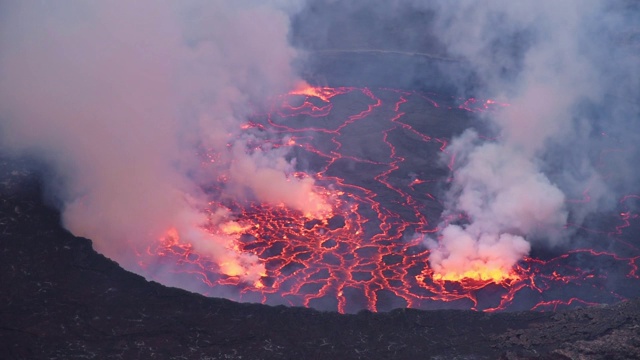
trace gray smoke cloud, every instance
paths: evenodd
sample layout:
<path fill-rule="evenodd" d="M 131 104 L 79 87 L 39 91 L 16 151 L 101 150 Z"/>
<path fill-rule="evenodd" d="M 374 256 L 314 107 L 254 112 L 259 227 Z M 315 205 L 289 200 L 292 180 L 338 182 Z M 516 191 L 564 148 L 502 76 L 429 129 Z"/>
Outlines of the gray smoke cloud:
<path fill-rule="evenodd" d="M 511 105 L 483 116 L 498 136 L 494 141 L 481 140 L 473 130 L 466 131 L 448 146 L 445 157 L 455 157 L 451 187 L 448 192 L 445 215 L 465 213 L 469 221 L 462 224 L 442 223 L 438 241 L 428 239 L 427 244 L 431 249 L 430 264 L 439 278 L 452 279 L 468 276 L 504 277 L 521 258 L 529 253 L 532 243 L 560 244 L 567 239 L 571 232 L 564 228 L 568 221 L 580 224 L 588 213 L 609 208 L 616 202 L 616 190 L 606 184 L 605 173 L 596 168 L 596 154 L 603 149 L 604 138 L 615 134 L 619 142 L 632 143 L 637 134 L 638 104 L 621 100 L 627 96 L 638 96 L 638 50 L 620 42 L 624 34 L 638 30 L 625 11 L 632 5 L 596 1 L 530 1 L 520 2 L 500 1 L 478 2 L 463 1 L 454 4 L 437 3 L 435 28 L 450 54 L 464 58 L 479 76 L 482 86 L 477 91 L 480 96 L 506 101 Z M 582 191 L 590 197 L 590 202 L 580 207 L 572 207 L 569 198 L 582 198 Z M 634 119 L 620 117 L 615 108 L 632 115 Z M 637 10 L 631 18 L 638 19 Z M 631 136 L 622 133 L 632 130 Z M 592 109 L 600 109 L 601 115 Z"/>
<path fill-rule="evenodd" d="M 305 76 L 332 85 L 362 85 L 452 91 L 511 104 L 481 116 L 483 129 L 469 130 L 453 138 L 442 157 L 446 164 L 455 156 L 443 219 L 464 214 L 466 222 L 441 222 L 439 237 L 425 241 L 430 248 L 430 265 L 441 277 L 454 277 L 480 270 L 504 274 L 535 246 L 554 246 L 568 241 L 567 222 L 579 224 L 591 213 L 612 208 L 620 196 L 637 184 L 640 81 L 640 7 L 634 1 L 459 1 L 455 2 L 393 1 L 342 2 L 332 1 L 190 1 L 29 2 L 5 1 L 0 4 L 0 143 L 5 153 L 35 156 L 53 167 L 65 226 L 75 234 L 91 238 L 96 248 L 129 269 L 140 271 L 134 249 L 146 248 L 170 232 L 192 243 L 196 251 L 215 260 L 221 272 L 253 283 L 265 270 L 256 257 L 236 251 L 236 235 L 219 231 L 212 235 L 200 226 L 234 224 L 225 209 L 203 212 L 210 200 L 198 186 L 209 179 L 228 178 L 225 194 L 237 200 L 247 196 L 297 209 L 311 216 L 325 216 L 329 207 L 315 194 L 313 180 L 289 176 L 297 167 L 284 148 L 252 147 L 254 134 L 238 134 L 243 120 L 274 97 L 300 84 L 293 66 L 302 48 L 307 52 Z M 610 148 L 625 149 L 602 160 L 601 154 Z M 586 195 L 591 201 L 577 205 L 573 201 Z M 203 159 L 203 150 L 216 156 Z M 345 63 L 330 61 L 338 55 Z"/>
<path fill-rule="evenodd" d="M 445 208 L 435 237 L 424 241 L 430 249 L 430 264 L 438 278 L 457 279 L 482 273 L 487 277 L 507 276 L 514 265 L 531 251 L 532 246 L 571 246 L 573 224 L 580 224 L 591 214 L 612 209 L 622 195 L 636 189 L 639 174 L 634 165 L 638 154 L 640 79 L 639 69 L 640 5 L 633 1 L 393 1 L 341 2 L 311 1 L 294 23 L 302 34 L 294 39 L 296 44 L 307 49 L 318 58 L 309 62 L 320 70 L 333 67 L 340 76 L 330 77 L 329 82 L 350 81 L 369 86 L 384 86 L 453 93 L 457 96 L 496 100 L 510 105 L 480 115 L 477 127 L 455 135 L 442 156 L 442 165 L 453 163 L 452 178 L 445 192 Z M 624 149 L 614 156 L 608 149 Z"/>
<path fill-rule="evenodd" d="M 289 90 L 300 82 L 291 65 L 298 54 L 288 43 L 289 17 L 301 7 L 298 1 L 113 1 L 97 2 L 75 1 L 4 1 L 1 6 L 0 45 L 0 139 L 3 153 L 34 156 L 54 169 L 64 225 L 74 234 L 92 239 L 96 249 L 125 267 L 139 272 L 137 253 L 166 236 L 168 232 L 192 244 L 196 252 L 211 259 L 219 265 L 221 273 L 236 276 L 247 282 L 256 282 L 264 272 L 264 267 L 255 256 L 237 251 L 236 237 L 222 232 L 211 234 L 202 225 L 219 225 L 230 220 L 223 208 L 205 213 L 209 200 L 199 187 L 199 181 L 232 173 L 233 185 L 261 201 L 274 202 L 273 195 L 285 187 L 298 197 L 313 196 L 313 180 L 288 177 L 296 164 L 281 150 L 262 149 L 259 156 L 247 153 L 238 130 L 248 114 L 266 105 L 271 98 Z M 316 215 L 326 205 L 290 198 L 276 202 Z M 207 161 L 199 154 L 203 149 L 217 156 L 215 161 Z"/>

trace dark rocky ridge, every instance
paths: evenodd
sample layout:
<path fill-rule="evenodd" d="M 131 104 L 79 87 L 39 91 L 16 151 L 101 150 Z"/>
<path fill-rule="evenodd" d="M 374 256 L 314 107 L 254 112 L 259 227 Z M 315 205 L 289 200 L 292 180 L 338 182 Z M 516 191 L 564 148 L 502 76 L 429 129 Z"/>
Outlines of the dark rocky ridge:
<path fill-rule="evenodd" d="M 424 311 L 405 309 L 382 313 L 361 312 L 355 315 L 343 315 L 300 308 L 272 307 L 256 304 L 239 304 L 227 300 L 211 298 L 164 286 L 123 270 L 117 264 L 94 251 L 89 240 L 73 236 L 59 226 L 59 214 L 42 204 L 39 182 L 24 164 L 3 160 L 0 169 L 0 353 L 4 359 L 307 359 L 334 357 L 340 359 L 403 358 L 449 359 L 574 359 L 621 359 L 640 358 L 640 299 L 609 306 L 595 307 L 555 313 L 526 312 L 490 314 L 467 311 Z"/>

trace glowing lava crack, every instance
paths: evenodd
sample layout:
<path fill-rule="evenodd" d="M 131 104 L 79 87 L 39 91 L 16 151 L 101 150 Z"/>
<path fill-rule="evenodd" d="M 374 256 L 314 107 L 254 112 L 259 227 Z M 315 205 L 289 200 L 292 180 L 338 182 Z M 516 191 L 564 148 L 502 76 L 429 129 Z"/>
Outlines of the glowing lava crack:
<path fill-rule="evenodd" d="M 160 259 L 157 263 L 176 264 L 180 281 L 196 283 L 195 290 L 208 295 L 229 297 L 236 300 L 311 307 L 350 313 L 365 309 L 380 311 L 401 307 L 428 309 L 443 308 L 475 309 L 488 311 L 508 309 L 543 309 L 618 301 L 635 294 L 614 291 L 607 277 L 629 282 L 627 289 L 640 288 L 637 267 L 640 251 L 637 244 L 629 240 L 630 229 L 640 226 L 637 214 L 629 210 L 610 218 L 602 230 L 577 229 L 601 237 L 601 249 L 579 249 L 541 259 L 526 257 L 512 269 L 478 267 L 469 273 L 436 273 L 428 266 L 429 251 L 424 245 L 425 238 L 438 230 L 435 225 L 444 206 L 435 195 L 451 174 L 436 161 L 451 137 L 473 124 L 472 112 L 485 111 L 504 105 L 490 100 L 462 99 L 395 89 L 337 88 L 312 88 L 306 86 L 281 97 L 268 115 L 254 118 L 243 126 L 244 131 L 267 131 L 282 135 L 283 140 L 272 147 L 289 147 L 302 166 L 316 171 L 313 193 L 332 206 L 318 218 L 283 206 L 225 200 L 215 202 L 215 208 L 225 207 L 234 215 L 236 220 L 208 230 L 234 238 L 233 250 L 255 256 L 264 264 L 264 276 L 254 284 L 241 281 L 230 264 L 218 264 L 199 255 L 191 246 L 170 235 L 147 253 Z M 620 207 L 625 208 L 639 197 L 630 195 L 621 200 Z M 213 199 L 217 189 L 223 182 L 211 186 Z M 310 175 L 296 173 L 291 175 L 301 179 Z"/>

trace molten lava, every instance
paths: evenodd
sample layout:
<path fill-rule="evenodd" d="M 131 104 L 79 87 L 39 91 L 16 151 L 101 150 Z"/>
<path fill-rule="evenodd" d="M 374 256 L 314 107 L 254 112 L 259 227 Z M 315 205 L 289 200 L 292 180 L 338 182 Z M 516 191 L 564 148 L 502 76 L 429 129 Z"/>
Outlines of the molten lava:
<path fill-rule="evenodd" d="M 448 272 L 443 274 L 439 273 L 434 273 L 433 278 L 436 281 L 452 281 L 459 282 L 467 280 L 486 282 L 491 282 L 499 284 L 507 280 L 516 280 L 519 278 L 511 271 L 506 271 L 500 268 L 485 268 L 481 267 L 473 270 L 468 270 L 462 273 Z"/>
<path fill-rule="evenodd" d="M 303 83 L 298 86 L 298 88 L 290 92 L 289 95 L 302 95 L 310 97 L 315 97 L 325 102 L 330 102 L 330 99 L 336 95 L 343 93 L 340 89 L 327 87 L 316 87 Z"/>
<path fill-rule="evenodd" d="M 257 257 L 264 266 L 264 276 L 252 284 L 241 280 L 238 263 L 214 261 L 198 253 L 189 243 L 181 243 L 176 234 L 168 236 L 147 252 L 161 263 L 175 266 L 177 280 L 206 295 L 223 295 L 236 300 L 310 307 L 352 313 L 364 309 L 379 311 L 402 307 L 427 309 L 453 308 L 491 311 L 509 309 L 548 309 L 618 301 L 637 294 L 640 283 L 637 268 L 640 257 L 639 244 L 629 237 L 640 228 L 640 222 L 632 204 L 640 198 L 632 194 L 621 200 L 622 213 L 603 220 L 597 229 L 568 224 L 580 233 L 599 237 L 598 249 L 578 249 L 559 254 L 525 258 L 512 269 L 478 267 L 463 273 L 437 273 L 428 265 L 429 251 L 424 245 L 425 238 L 439 230 L 435 226 L 444 207 L 437 195 L 449 179 L 449 172 L 436 161 L 453 135 L 474 124 L 471 112 L 488 111 L 506 105 L 490 100 L 463 99 L 395 89 L 339 88 L 303 86 L 277 100 L 268 116 L 257 116 L 241 127 L 243 131 L 266 131 L 281 135 L 282 141 L 272 147 L 288 147 L 310 173 L 292 174 L 301 178 L 309 176 L 315 179 L 309 190 L 312 203 L 327 204 L 307 213 L 283 205 L 220 199 L 220 190 L 230 177 L 221 175 L 209 189 L 213 209 L 226 208 L 234 220 L 210 225 L 209 232 L 231 237 L 237 252 Z M 619 290 L 607 279 L 608 275 L 628 285 Z M 144 266 L 154 266 L 149 259 Z"/>

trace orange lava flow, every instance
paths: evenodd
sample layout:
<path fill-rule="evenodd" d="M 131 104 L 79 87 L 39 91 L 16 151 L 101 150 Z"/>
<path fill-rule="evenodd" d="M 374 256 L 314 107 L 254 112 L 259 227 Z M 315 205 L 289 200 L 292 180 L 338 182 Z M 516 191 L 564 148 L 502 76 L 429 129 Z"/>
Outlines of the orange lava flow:
<path fill-rule="evenodd" d="M 290 92 L 289 95 L 301 95 L 313 97 L 320 99 L 325 102 L 330 102 L 331 98 L 341 93 L 341 91 L 339 88 L 323 87 L 317 87 L 311 86 L 307 84 L 301 84 L 298 88 Z"/>
<path fill-rule="evenodd" d="M 233 215 L 228 221 L 209 226 L 208 231 L 232 237 L 238 252 L 257 257 L 266 272 L 256 283 L 247 283 L 232 275 L 240 270 L 224 263 L 217 263 L 199 253 L 187 243 L 165 241 L 147 251 L 163 266 L 173 265 L 175 281 L 206 295 L 224 296 L 234 300 L 310 307 L 352 314 L 361 310 L 383 311 L 399 308 L 439 309 L 448 308 L 490 311 L 535 309 L 542 310 L 618 301 L 631 295 L 615 291 L 606 280 L 609 272 L 640 290 L 639 264 L 640 250 L 628 235 L 640 230 L 640 219 L 632 206 L 640 197 L 629 195 L 620 201 L 624 211 L 610 218 L 601 231 L 571 224 L 567 225 L 578 231 L 602 238 L 601 248 L 573 250 L 540 259 L 532 257 L 523 258 L 512 270 L 480 268 L 464 273 L 435 273 L 428 263 L 429 252 L 424 243 L 426 237 L 437 232 L 444 203 L 438 195 L 448 182 L 450 171 L 437 160 L 453 135 L 442 131 L 446 126 L 461 129 L 472 123 L 474 112 L 493 111 L 507 105 L 490 100 L 462 99 L 434 94 L 383 88 L 375 89 L 348 87 L 313 87 L 305 85 L 279 98 L 267 115 L 257 115 L 240 128 L 245 132 L 263 131 L 282 136 L 282 142 L 275 141 L 269 146 L 289 148 L 308 172 L 293 175 L 313 177 L 313 194 L 331 207 L 309 215 L 283 206 L 252 202 L 239 202 L 222 196 L 227 179 L 222 175 L 206 189 L 212 200 L 212 210 L 223 208 Z"/>
<path fill-rule="evenodd" d="M 517 280 L 520 278 L 510 270 L 506 271 L 503 269 L 494 269 L 483 268 L 479 269 L 469 270 L 462 273 L 448 272 L 443 274 L 439 273 L 434 273 L 433 278 L 436 281 L 455 281 L 457 282 L 465 280 L 470 280 L 491 282 L 499 284 L 507 280 Z"/>

